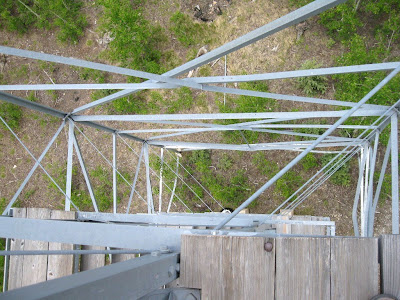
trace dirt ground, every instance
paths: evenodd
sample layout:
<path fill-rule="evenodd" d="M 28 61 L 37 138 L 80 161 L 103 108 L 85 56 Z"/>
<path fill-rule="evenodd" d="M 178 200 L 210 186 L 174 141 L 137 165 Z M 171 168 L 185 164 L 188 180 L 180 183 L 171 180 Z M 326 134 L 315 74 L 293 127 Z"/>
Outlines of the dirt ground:
<path fill-rule="evenodd" d="M 344 51 L 339 44 L 327 47 L 329 38 L 315 17 L 308 20 L 307 28 L 299 39 L 297 28 L 291 27 L 227 56 L 227 75 L 258 73 L 298 69 L 305 60 L 316 59 L 323 67 L 333 66 L 335 57 Z M 166 0 L 150 2 L 145 14 L 151 21 L 167 27 L 171 16 L 179 7 L 199 22 L 207 21 L 215 26 L 217 34 L 212 44 L 206 46 L 211 50 L 284 15 L 294 9 L 286 1 L 247 1 Z M 67 45 L 58 43 L 54 32 L 32 30 L 26 35 L 17 35 L 0 30 L 0 45 L 107 63 L 98 56 L 107 46 L 98 42 L 103 38 L 97 27 L 98 15 L 102 12 L 88 4 L 86 10 L 89 24 L 83 37 L 77 45 Z M 310 214 L 329 217 L 337 223 L 337 235 L 353 235 L 351 215 L 358 168 L 355 160 L 352 164 L 352 180 L 349 187 L 337 186 L 328 181 L 322 186 L 297 210 L 296 214 Z M 44 64 L 31 60 L 9 56 L 1 71 L 8 84 L 27 83 L 82 83 L 79 69 L 61 65 Z M 0 153 L 1 174 L 0 179 L 0 198 L 10 199 L 34 162 L 8 131 L 1 128 Z M 60 125 L 62 121 L 23 108 L 24 114 L 17 134 L 37 158 Z M 49 180 L 38 170 L 24 190 L 18 206 L 63 208 L 63 195 L 49 187 Z M 65 91 L 52 93 L 37 91 L 34 95 L 38 102 L 67 112 L 92 101 L 90 91 Z M 259 188 L 269 179 L 260 173 L 252 161 L 252 155 L 242 155 L 238 153 L 228 153 L 236 164 L 228 171 L 216 170 L 222 155 L 213 151 L 212 158 L 215 171 L 229 178 L 235 175 L 238 170 L 245 170 L 254 191 Z M 44 160 L 43 164 L 54 177 L 66 170 L 68 130 L 66 126 Z M 108 160 L 112 160 L 112 136 L 89 127 L 79 126 L 104 154 Z M 104 160 L 81 134 L 77 135 L 89 173 L 99 166 L 110 168 Z M 122 142 L 118 142 L 118 164 L 124 173 L 134 174 L 138 156 Z M 263 193 L 250 213 L 268 213 L 282 201 L 271 189 Z M 268 83 L 270 92 L 274 93 L 303 95 L 293 80 L 275 80 Z M 376 234 L 390 231 L 390 202 L 386 201 L 384 205 L 378 206 L 376 226 Z M 272 151 L 265 154 L 267 160 L 275 162 L 281 169 L 297 154 L 279 151 Z M 326 109 L 323 105 L 301 104 L 281 100 L 279 107 L 281 111 Z M 195 91 L 195 95 L 206 94 L 206 108 L 195 107 L 191 112 L 217 112 L 218 108 L 214 94 Z M 182 62 L 186 62 L 187 50 L 181 46 L 171 33 L 167 32 L 173 49 Z M 127 206 L 129 187 L 120 182 L 120 197 L 118 212 L 125 212 Z M 218 133 L 192 136 L 191 141 L 223 141 Z M 219 59 L 211 69 L 211 75 L 224 75 L 224 59 Z M 137 187 L 140 194 L 145 195 L 145 170 L 142 166 Z M 135 196 L 132 212 L 146 212 L 146 205 Z M 108 75 L 107 82 L 124 82 L 126 78 L 116 75 Z M 334 85 L 331 81 L 324 98 L 333 99 Z M 293 169 L 308 178 L 317 170 L 303 172 L 299 165 Z M 107 109 L 100 107 L 84 113 L 107 114 Z M 137 153 L 141 152 L 139 143 L 126 141 Z M 28 97 L 29 92 L 12 92 L 15 96 Z M 75 180 L 80 184 L 84 184 L 83 177 L 79 172 Z M 130 125 L 128 129 L 148 128 L 152 126 Z M 383 161 L 383 153 L 379 152 L 377 166 Z M 184 208 L 178 203 L 172 210 L 178 211 Z M 109 123 L 106 125 L 122 128 L 120 124 Z M 152 181 L 156 185 L 158 180 L 153 174 Z M 79 171 L 78 159 L 74 156 L 75 163 Z"/>

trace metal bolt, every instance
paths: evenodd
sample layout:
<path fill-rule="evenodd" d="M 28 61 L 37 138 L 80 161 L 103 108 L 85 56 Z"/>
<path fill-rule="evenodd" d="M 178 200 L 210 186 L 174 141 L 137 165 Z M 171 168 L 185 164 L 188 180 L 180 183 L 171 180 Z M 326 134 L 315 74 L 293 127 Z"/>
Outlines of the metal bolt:
<path fill-rule="evenodd" d="M 273 244 L 270 242 L 266 242 L 264 245 L 264 250 L 268 252 L 271 252 L 273 248 Z"/>

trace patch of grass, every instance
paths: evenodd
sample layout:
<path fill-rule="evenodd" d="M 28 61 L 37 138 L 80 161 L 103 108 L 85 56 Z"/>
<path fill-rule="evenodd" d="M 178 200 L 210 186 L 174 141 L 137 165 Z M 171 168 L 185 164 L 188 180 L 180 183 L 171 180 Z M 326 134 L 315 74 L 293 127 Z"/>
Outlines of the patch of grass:
<path fill-rule="evenodd" d="M 83 1 L 77 0 L 72 1 L 54 0 L 39 0 L 31 1 L 23 0 L 19 1 L 9 0 L 0 0 L 0 27 L 4 28 L 10 31 L 15 31 L 21 34 L 27 33 L 33 27 L 50 30 L 56 27 L 57 31 L 57 37 L 60 41 L 64 42 L 68 41 L 73 43 L 77 43 L 79 37 L 83 35 L 83 30 L 87 25 L 86 16 L 80 11 L 83 5 Z"/>
<path fill-rule="evenodd" d="M 38 98 L 35 96 L 35 92 L 33 91 L 29 92 L 29 93 L 27 97 L 27 100 L 34 102 L 38 102 Z"/>
<path fill-rule="evenodd" d="M 1 102 L 0 105 L 0 116 L 4 118 L 4 119 L 7 123 L 13 130 L 19 128 L 20 122 L 22 118 L 22 109 L 17 105 L 5 102 Z M 4 128 L 6 128 L 2 121 L 0 125 Z"/>
<path fill-rule="evenodd" d="M 102 71 L 85 68 L 82 68 L 80 73 L 79 75 L 80 79 L 85 80 L 85 81 L 88 80 L 96 82 L 102 84 L 100 83 L 105 83 L 105 80 L 107 73 Z"/>
<path fill-rule="evenodd" d="M 107 58 L 113 61 L 121 62 L 122 66 L 158 74 L 162 73 L 164 70 L 160 64 L 162 55 L 160 48 L 161 44 L 166 41 L 166 37 L 161 26 L 155 26 L 145 19 L 143 12 L 143 8 L 146 1 L 138 0 L 100 0 L 97 3 L 103 6 L 103 12 L 100 21 L 100 28 L 103 33 L 109 33 L 112 40 L 108 45 L 108 49 L 102 54 Z"/>
<path fill-rule="evenodd" d="M 318 161 L 316 157 L 315 157 L 313 153 L 309 153 L 301 160 L 301 164 L 304 169 L 304 170 L 308 171 L 307 170 L 314 168 L 318 166 Z"/>
<path fill-rule="evenodd" d="M 283 198 L 286 199 L 290 197 L 304 182 L 304 179 L 293 170 L 289 170 L 291 171 L 286 172 L 281 178 L 276 181 L 275 185 L 274 194 Z M 292 202 L 294 200 L 298 197 L 296 196 L 291 199 Z"/>
<path fill-rule="evenodd" d="M 218 162 L 218 168 L 223 170 L 225 171 L 229 170 L 232 166 L 233 165 L 233 161 L 231 157 L 228 155 L 224 153 L 221 157 Z"/>
<path fill-rule="evenodd" d="M 173 114 L 183 110 L 187 110 L 191 108 L 193 104 L 194 100 L 192 92 L 188 87 L 182 87 L 176 90 L 176 94 L 177 98 L 176 99 L 172 99 L 170 98 L 165 100 L 165 104 L 164 104 L 167 108 L 167 113 Z"/>
<path fill-rule="evenodd" d="M 261 150 L 253 155 L 253 160 L 252 158 L 253 163 L 261 173 L 269 178 L 273 177 L 279 170 L 278 166 L 275 162 L 267 160 L 264 154 Z"/>
<path fill-rule="evenodd" d="M 234 172 L 235 176 L 228 178 L 218 172 L 212 167 L 211 152 L 206 150 L 192 151 L 189 156 L 184 158 L 185 164 L 194 177 L 198 178 L 203 186 L 225 207 L 229 207 L 231 208 L 236 207 L 244 201 L 251 194 L 252 190 L 249 183 L 249 180 L 243 170 L 238 170 Z M 200 195 L 204 195 L 200 187 L 196 184 L 187 176 L 185 179 L 195 191 L 201 193 Z M 181 199 L 194 199 L 192 195 L 187 188 L 183 188 L 180 192 L 182 196 Z M 256 205 L 255 202 L 252 206 Z"/>
<path fill-rule="evenodd" d="M 192 46 L 209 43 L 211 34 L 213 30 L 213 26 L 211 25 L 203 24 L 193 21 L 191 17 L 177 10 L 172 16 L 170 20 L 171 24 L 170 28 L 181 44 L 187 47 Z"/>
<path fill-rule="evenodd" d="M 89 173 L 90 175 L 96 185 L 93 186 L 94 192 L 97 202 L 98 207 L 100 211 L 105 211 L 111 208 L 113 203 L 113 195 L 112 193 L 113 189 L 112 176 L 111 171 L 105 169 L 99 166 Z M 117 203 L 120 203 L 120 198 L 121 197 L 117 196 Z M 91 206 L 91 201 L 90 204 Z"/>
<path fill-rule="evenodd" d="M 327 88 L 327 78 L 322 76 L 309 76 L 307 77 L 301 77 L 297 78 L 297 83 L 299 88 L 303 90 L 303 92 L 307 94 L 308 96 L 312 96 L 316 94 L 324 94 Z M 321 67 L 315 60 L 307 60 L 302 64 L 301 69 L 313 69 Z"/>
<path fill-rule="evenodd" d="M 310 206 L 305 206 L 307 207 L 296 208 L 296 210 L 295 214 L 298 215 L 306 215 L 311 216 L 315 215 L 315 211 L 314 207 Z"/>
<path fill-rule="evenodd" d="M 36 189 L 29 189 L 31 190 L 27 190 L 24 195 L 24 199 L 28 199 L 34 195 L 36 191 Z"/>
<path fill-rule="evenodd" d="M 351 180 L 350 170 L 350 166 L 349 162 L 346 162 L 343 166 L 338 169 L 329 179 L 334 184 L 347 187 L 350 186 Z M 322 165 L 324 166 L 329 163 L 329 161 L 333 159 L 336 155 L 334 154 L 326 154 L 322 156 L 321 161 Z M 340 157 L 335 161 L 337 161 L 342 158 Z"/>

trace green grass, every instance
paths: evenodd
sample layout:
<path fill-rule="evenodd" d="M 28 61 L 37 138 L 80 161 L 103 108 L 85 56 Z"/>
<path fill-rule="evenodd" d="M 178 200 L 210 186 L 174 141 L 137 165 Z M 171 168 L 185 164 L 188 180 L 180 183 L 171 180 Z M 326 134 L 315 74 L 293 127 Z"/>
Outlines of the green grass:
<path fill-rule="evenodd" d="M 318 161 L 317 159 L 313 153 L 309 153 L 301 160 L 301 164 L 303 168 L 303 169 L 307 171 L 308 170 L 314 168 L 318 166 Z"/>
<path fill-rule="evenodd" d="M 212 167 L 211 152 L 206 150 L 201 150 L 197 151 L 193 151 L 184 157 L 184 164 L 192 175 L 198 179 L 205 188 L 225 207 L 235 208 L 250 196 L 252 189 L 249 183 L 249 179 L 243 170 L 237 170 L 230 172 L 235 175 L 230 178 L 226 176 L 226 174 L 223 168 L 228 168 L 233 171 L 230 159 L 227 157 L 223 158 L 224 162 L 224 166 L 221 168 L 223 172 L 219 172 Z M 195 207 L 191 201 L 197 202 L 199 201 L 186 187 L 182 187 L 178 192 L 183 200 L 184 199 L 190 207 Z M 205 195 L 201 187 L 194 183 L 192 179 L 189 176 L 185 175 L 185 180 L 200 197 L 206 196 Z M 257 205 L 254 202 L 252 206 Z"/>
<path fill-rule="evenodd" d="M 20 122 L 22 118 L 22 109 L 18 106 L 10 103 L 4 102 L 0 102 L 0 116 L 4 118 L 5 122 L 14 130 L 19 128 Z M 2 121 L 0 125 L 4 128 L 7 128 L 6 127 Z"/>
<path fill-rule="evenodd" d="M 194 22 L 191 17 L 177 10 L 170 19 L 171 24 L 170 29 L 174 34 L 177 38 L 179 42 L 183 45 L 187 47 L 194 46 L 198 46 L 210 43 L 212 34 L 215 29 L 212 25 Z"/>
<path fill-rule="evenodd" d="M 338 169 L 329 179 L 331 182 L 337 185 L 346 187 L 350 186 L 351 180 L 350 167 L 350 163 L 346 162 L 343 166 Z M 337 155 L 335 154 L 326 154 L 322 156 L 321 161 L 322 165 L 325 166 L 332 159 Z M 335 160 L 337 161 L 342 158 L 341 157 Z M 329 170 L 332 165 L 334 164 L 332 164 L 328 167 Z"/>
<path fill-rule="evenodd" d="M 261 173 L 269 178 L 270 178 L 276 174 L 279 170 L 278 166 L 275 162 L 268 160 L 265 158 L 265 154 L 261 151 L 257 152 L 253 156 L 252 162 Z"/>
<path fill-rule="evenodd" d="M 51 30 L 56 29 L 58 40 L 64 42 L 68 41 L 73 43 L 77 43 L 78 39 L 83 35 L 84 29 L 87 25 L 86 16 L 80 11 L 83 5 L 83 1 L 77 0 L 72 1 L 56 0 L 37 0 L 33 1 L 25 0 L 16 1 L 12 0 L 0 0 L 0 28 L 4 28 L 9 31 L 17 32 L 21 34 L 28 33 L 31 28 L 37 28 Z"/>
<path fill-rule="evenodd" d="M 304 181 L 303 177 L 293 170 L 289 170 L 291 171 L 286 172 L 281 178 L 276 181 L 275 185 L 274 194 L 278 197 L 285 199 L 289 198 L 305 181 Z M 296 199 L 297 198 L 296 196 L 292 198 L 292 201 Z"/>
<path fill-rule="evenodd" d="M 104 52 L 103 56 L 113 61 L 119 62 L 125 67 L 129 67 L 138 70 L 161 74 L 164 70 L 161 65 L 162 53 L 160 49 L 162 44 L 167 40 L 163 30 L 159 25 L 155 26 L 145 19 L 142 7 L 146 6 L 146 1 L 136 0 L 100 0 L 96 3 L 101 5 L 103 9 L 103 13 L 101 14 L 100 25 L 101 31 L 110 33 L 113 40 L 108 44 L 108 49 Z M 137 82 L 137 79 L 132 80 Z"/>
<path fill-rule="evenodd" d="M 322 76 L 309 76 L 307 77 L 301 77 L 297 78 L 297 83 L 299 88 L 303 90 L 304 93 L 308 96 L 313 96 L 317 94 L 323 94 L 326 92 L 327 86 L 327 78 Z M 319 68 L 322 66 L 319 64 L 314 60 L 307 60 L 302 64 L 301 69 L 314 69 Z"/>

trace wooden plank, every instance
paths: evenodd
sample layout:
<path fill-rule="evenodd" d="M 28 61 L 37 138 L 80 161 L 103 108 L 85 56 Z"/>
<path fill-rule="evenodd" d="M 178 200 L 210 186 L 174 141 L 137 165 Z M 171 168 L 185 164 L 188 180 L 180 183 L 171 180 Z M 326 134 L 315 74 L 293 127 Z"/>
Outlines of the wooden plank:
<path fill-rule="evenodd" d="M 326 299 L 330 299 L 330 238 L 294 237 L 287 238 L 276 238 L 276 287 L 275 294 L 277 300 L 290 299 L 305 299 L 309 300 Z"/>
<path fill-rule="evenodd" d="M 331 299 L 369 299 L 378 294 L 379 290 L 378 283 L 378 238 L 349 238 L 341 237 L 331 239 Z"/>
<path fill-rule="evenodd" d="M 48 260 L 46 255 L 38 255 L 36 256 L 32 255 L 24 256 L 23 268 L 22 279 L 22 286 L 30 285 L 41 282 L 46 281 L 47 275 L 47 264 Z M 46 208 L 27 208 L 27 213 L 25 217 L 35 219 L 50 219 L 50 210 Z M 24 250 L 48 250 L 49 242 L 39 241 L 25 240 Z"/>
<path fill-rule="evenodd" d="M 274 244 L 271 252 L 266 252 L 264 249 L 265 237 L 259 237 L 207 236 L 186 235 L 182 236 L 181 255 L 181 267 L 180 282 L 182 287 L 202 288 L 202 299 L 273 299 L 274 295 L 275 253 L 275 249 Z"/>
<path fill-rule="evenodd" d="M 92 254 L 90 255 L 82 255 L 81 258 L 81 263 L 80 270 L 83 271 L 89 270 L 101 267 L 105 265 L 105 255 L 103 254 Z M 105 247 L 101 246 L 95 246 L 83 245 L 82 248 L 84 250 L 105 250 Z"/>
<path fill-rule="evenodd" d="M 74 260 L 73 255 L 50 255 L 48 257 L 47 276 L 47 280 L 49 280 L 73 274 L 73 270 Z M 76 213 L 71 211 L 52 210 L 50 218 L 52 219 L 67 220 L 76 220 Z M 73 244 L 58 243 L 50 242 L 49 245 L 49 250 L 73 250 Z"/>
<path fill-rule="evenodd" d="M 8 290 L 10 290 L 22 287 L 22 280 L 23 264 L 24 256 L 18 256 L 14 255 L 10 257 L 9 272 L 8 286 Z M 25 241 L 20 239 L 10 239 L 10 250 L 24 250 L 24 245 Z M 26 218 L 26 208 L 13 208 L 13 217 L 20 218 Z"/>
<path fill-rule="evenodd" d="M 381 273 L 381 285 L 383 293 L 392 295 L 399 299 L 400 299 L 400 239 L 400 235 L 382 235 L 380 238 L 380 251 Z"/>
<path fill-rule="evenodd" d="M 125 261 L 137 257 L 137 255 L 135 254 L 113 254 L 111 259 L 111 263 L 115 263 Z M 123 250 L 125 249 L 119 248 L 113 248 L 112 249 L 118 250 Z"/>
<path fill-rule="evenodd" d="M 292 234 L 299 235 L 312 235 L 313 230 L 313 226 L 309 225 L 292 225 Z M 311 216 L 294 216 L 293 215 L 292 220 L 298 220 L 311 221 Z"/>
<path fill-rule="evenodd" d="M 279 234 L 291 234 L 292 232 L 292 225 L 288 224 L 277 224 L 276 227 L 276 233 Z M 280 212 L 281 215 L 276 217 L 279 220 L 290 220 L 293 216 L 294 212 L 293 210 L 281 209 Z"/>

